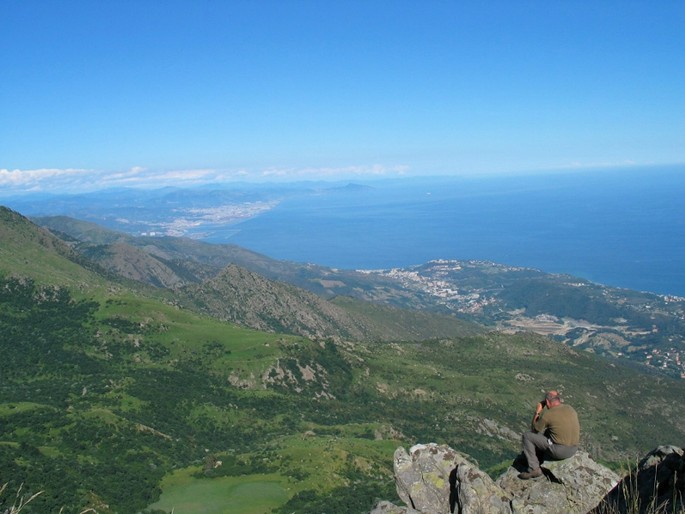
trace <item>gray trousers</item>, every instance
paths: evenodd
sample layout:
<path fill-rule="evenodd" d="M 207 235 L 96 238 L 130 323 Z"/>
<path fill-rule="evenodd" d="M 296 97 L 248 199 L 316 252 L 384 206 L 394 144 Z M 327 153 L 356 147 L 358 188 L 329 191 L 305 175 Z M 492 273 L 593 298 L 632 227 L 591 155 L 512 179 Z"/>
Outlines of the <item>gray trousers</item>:
<path fill-rule="evenodd" d="M 522 437 L 523 451 L 528 463 L 529 470 L 539 469 L 540 465 L 538 454 L 552 460 L 560 460 L 572 457 L 577 452 L 577 446 L 567 446 L 554 443 L 544 435 L 540 433 L 535 433 L 531 431 L 524 433 Z"/>

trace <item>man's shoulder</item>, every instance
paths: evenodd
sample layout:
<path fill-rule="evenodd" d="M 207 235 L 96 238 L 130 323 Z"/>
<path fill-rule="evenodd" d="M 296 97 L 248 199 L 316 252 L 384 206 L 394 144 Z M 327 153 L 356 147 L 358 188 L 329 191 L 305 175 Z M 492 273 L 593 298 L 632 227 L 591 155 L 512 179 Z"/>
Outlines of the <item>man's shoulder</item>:
<path fill-rule="evenodd" d="M 555 412 L 560 414 L 565 413 L 571 413 L 571 412 L 575 413 L 575 409 L 571 406 L 567 404 L 560 404 L 555 406 L 550 409 L 549 408 L 550 412 Z"/>
<path fill-rule="evenodd" d="M 577 415 L 575 409 L 571 406 L 567 404 L 562 404 L 556 407 L 560 410 L 558 412 L 561 414 L 573 415 Z"/>

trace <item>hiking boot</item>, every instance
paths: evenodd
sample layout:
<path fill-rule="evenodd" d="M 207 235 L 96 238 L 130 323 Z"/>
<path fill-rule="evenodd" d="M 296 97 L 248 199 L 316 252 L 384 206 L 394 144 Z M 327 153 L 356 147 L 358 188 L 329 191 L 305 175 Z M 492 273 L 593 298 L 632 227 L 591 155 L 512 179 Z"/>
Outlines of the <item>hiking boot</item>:
<path fill-rule="evenodd" d="M 519 479 L 526 480 L 539 477 L 543 475 L 541 468 L 539 468 L 539 467 L 535 469 L 530 471 L 520 473 L 518 476 Z"/>

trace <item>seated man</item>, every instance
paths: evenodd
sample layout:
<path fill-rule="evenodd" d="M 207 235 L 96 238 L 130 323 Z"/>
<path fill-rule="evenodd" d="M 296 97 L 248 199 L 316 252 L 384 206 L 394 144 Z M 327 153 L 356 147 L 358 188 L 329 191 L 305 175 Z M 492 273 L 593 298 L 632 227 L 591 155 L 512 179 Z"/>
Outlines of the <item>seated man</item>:
<path fill-rule="evenodd" d="M 580 433 L 580 428 L 577 414 L 573 408 L 563 403 L 557 391 L 551 391 L 546 394 L 545 399 L 537 404 L 536 412 L 532 422 L 532 430 L 522 435 L 523 451 L 528 463 L 528 471 L 518 474 L 519 478 L 524 480 L 541 476 L 542 472 L 539 461 L 537 451 L 546 457 L 556 460 L 566 459 L 576 454 Z M 547 410 L 543 412 L 545 406 Z"/>

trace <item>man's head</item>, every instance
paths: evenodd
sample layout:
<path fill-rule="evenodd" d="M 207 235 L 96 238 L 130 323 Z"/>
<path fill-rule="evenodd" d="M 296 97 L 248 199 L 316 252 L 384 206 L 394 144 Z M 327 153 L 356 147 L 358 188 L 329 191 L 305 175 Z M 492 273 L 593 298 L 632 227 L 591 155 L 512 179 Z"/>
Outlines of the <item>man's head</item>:
<path fill-rule="evenodd" d="M 546 393 L 545 398 L 546 406 L 549 408 L 560 404 L 561 402 L 561 398 L 558 392 L 553 390 Z"/>

